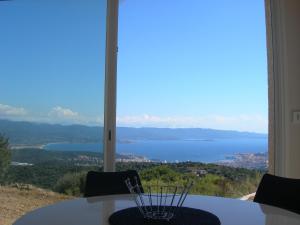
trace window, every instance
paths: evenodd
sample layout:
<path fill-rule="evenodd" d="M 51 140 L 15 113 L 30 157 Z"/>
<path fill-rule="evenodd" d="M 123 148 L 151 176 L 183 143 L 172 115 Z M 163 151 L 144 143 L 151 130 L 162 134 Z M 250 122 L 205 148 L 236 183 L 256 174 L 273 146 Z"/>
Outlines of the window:
<path fill-rule="evenodd" d="M 254 192 L 263 172 L 267 170 L 268 154 L 268 131 L 267 68 L 264 1 L 192 1 L 125 1 L 120 3 L 119 28 L 117 138 L 118 164 L 123 170 L 125 166 L 139 170 L 146 184 L 156 182 L 158 174 L 161 180 L 166 181 L 180 182 L 188 178 L 195 179 L 195 186 L 192 193 L 237 197 Z M 241 170 L 233 167 L 245 167 L 249 169 Z M 246 184 L 248 178 L 252 181 Z"/>
<path fill-rule="evenodd" d="M 10 166 L 1 172 L 1 195 L 4 195 L 5 211 L 0 206 L 0 214 L 5 215 L 3 224 L 11 224 L 15 219 L 33 208 L 81 195 L 83 189 L 86 170 L 103 170 L 105 95 L 105 86 L 110 85 L 105 76 L 113 76 L 111 69 L 107 69 L 107 61 L 111 66 L 114 56 L 107 56 L 114 34 L 110 34 L 110 39 L 106 40 L 111 24 L 111 9 L 117 9 L 115 2 L 102 0 L 82 1 L 57 1 L 45 2 L 26 0 L 24 1 L 0 1 L 0 25 L 2 33 L 0 40 L 0 58 L 1 62 L 0 75 L 0 133 L 4 136 L 2 140 L 8 139 L 11 153 Z M 16 213 L 15 208 L 21 209 Z"/>

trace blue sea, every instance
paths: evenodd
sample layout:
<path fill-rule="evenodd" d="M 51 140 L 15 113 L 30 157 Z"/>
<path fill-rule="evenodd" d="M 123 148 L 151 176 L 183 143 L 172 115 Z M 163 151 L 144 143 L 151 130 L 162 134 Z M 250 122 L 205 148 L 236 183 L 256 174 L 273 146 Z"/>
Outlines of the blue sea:
<path fill-rule="evenodd" d="M 189 161 L 200 162 L 216 162 L 221 160 L 225 160 L 228 156 L 231 156 L 237 153 L 263 153 L 268 151 L 268 145 L 267 138 L 242 138 L 240 139 L 225 139 L 203 140 L 150 140 L 136 141 L 128 143 L 117 143 L 117 153 L 124 154 L 132 154 L 140 156 L 144 156 L 149 159 L 162 161 L 173 162 Z M 59 143 L 52 144 L 49 144 L 44 147 L 46 150 L 55 151 L 82 151 L 97 152 L 102 151 L 102 144 L 98 143 L 81 144 Z"/>

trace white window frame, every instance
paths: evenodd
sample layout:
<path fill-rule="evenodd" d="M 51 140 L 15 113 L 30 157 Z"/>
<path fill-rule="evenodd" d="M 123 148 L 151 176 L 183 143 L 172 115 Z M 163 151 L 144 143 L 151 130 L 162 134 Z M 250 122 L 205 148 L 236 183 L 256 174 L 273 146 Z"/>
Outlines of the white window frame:
<path fill-rule="evenodd" d="M 285 166 L 284 163 L 284 150 L 286 147 L 285 129 L 284 112 L 285 99 L 281 97 L 285 90 L 284 81 L 282 77 L 284 73 L 284 65 L 285 55 L 281 43 L 284 38 L 279 31 L 282 27 L 280 22 L 284 18 L 280 14 L 280 1 L 265 0 L 266 20 L 267 36 L 268 68 L 269 122 L 269 150 L 269 172 L 278 175 L 283 175 Z M 118 16 L 119 0 L 107 0 L 106 35 L 106 52 L 105 75 L 105 87 L 104 132 L 104 171 L 110 172 L 115 170 L 116 140 L 116 103 L 117 89 L 116 85 L 117 77 L 117 68 Z"/>
<path fill-rule="evenodd" d="M 110 172 L 115 171 L 115 163 L 116 141 L 116 95 L 117 91 L 116 87 L 117 71 L 117 46 L 118 38 L 117 40 L 118 30 L 118 10 L 119 0 L 107 0 L 106 30 L 106 39 L 105 78 L 104 115 L 104 153 L 103 157 L 104 161 L 104 172 Z"/>

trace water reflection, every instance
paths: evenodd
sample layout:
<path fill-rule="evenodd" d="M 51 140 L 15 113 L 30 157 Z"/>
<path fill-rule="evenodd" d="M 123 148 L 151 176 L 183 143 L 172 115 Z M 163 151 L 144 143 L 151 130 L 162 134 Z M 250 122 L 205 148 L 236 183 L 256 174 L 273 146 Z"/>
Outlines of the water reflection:
<path fill-rule="evenodd" d="M 107 224 L 109 218 L 111 214 L 119 210 L 126 208 L 135 206 L 134 199 L 134 195 L 118 195 L 115 199 L 111 196 L 107 196 L 95 197 L 86 198 L 86 202 L 88 203 L 89 207 L 93 208 L 96 207 L 99 212 L 99 217 L 100 223 L 98 224 Z"/>

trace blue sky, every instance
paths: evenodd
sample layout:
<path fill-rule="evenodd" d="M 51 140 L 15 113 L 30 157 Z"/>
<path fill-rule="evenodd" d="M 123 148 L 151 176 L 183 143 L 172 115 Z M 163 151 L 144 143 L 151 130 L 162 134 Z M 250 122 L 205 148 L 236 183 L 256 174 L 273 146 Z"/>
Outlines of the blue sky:
<path fill-rule="evenodd" d="M 27 0 L 15 0 L 6 2 L 0 2 L 0 24 L 1 30 L 0 41 L 1 45 L 0 58 L 1 65 L 0 70 L 0 105 L 0 116 L 6 118 L 44 122 L 98 124 L 103 120 L 103 101 L 105 30 L 106 7 L 103 1 L 89 0 L 89 4 L 82 0 L 57 0 L 49 1 Z"/>
<path fill-rule="evenodd" d="M 264 0 L 163 0 L 121 0 L 119 11 L 118 100 L 117 98 L 117 122 L 119 126 L 146 127 L 206 127 L 210 128 L 267 132 L 267 73 L 264 6 Z M 21 1 L 16 0 L 9 2 L 0 2 L 0 26 L 4 35 L 0 35 L 0 60 L 3 64 L 0 68 L 0 118 L 65 123 L 99 124 L 103 118 L 103 111 L 104 33 L 105 15 L 102 1 L 91 0 L 88 5 L 84 0 L 68 0 L 45 2 L 31 0 Z"/>

